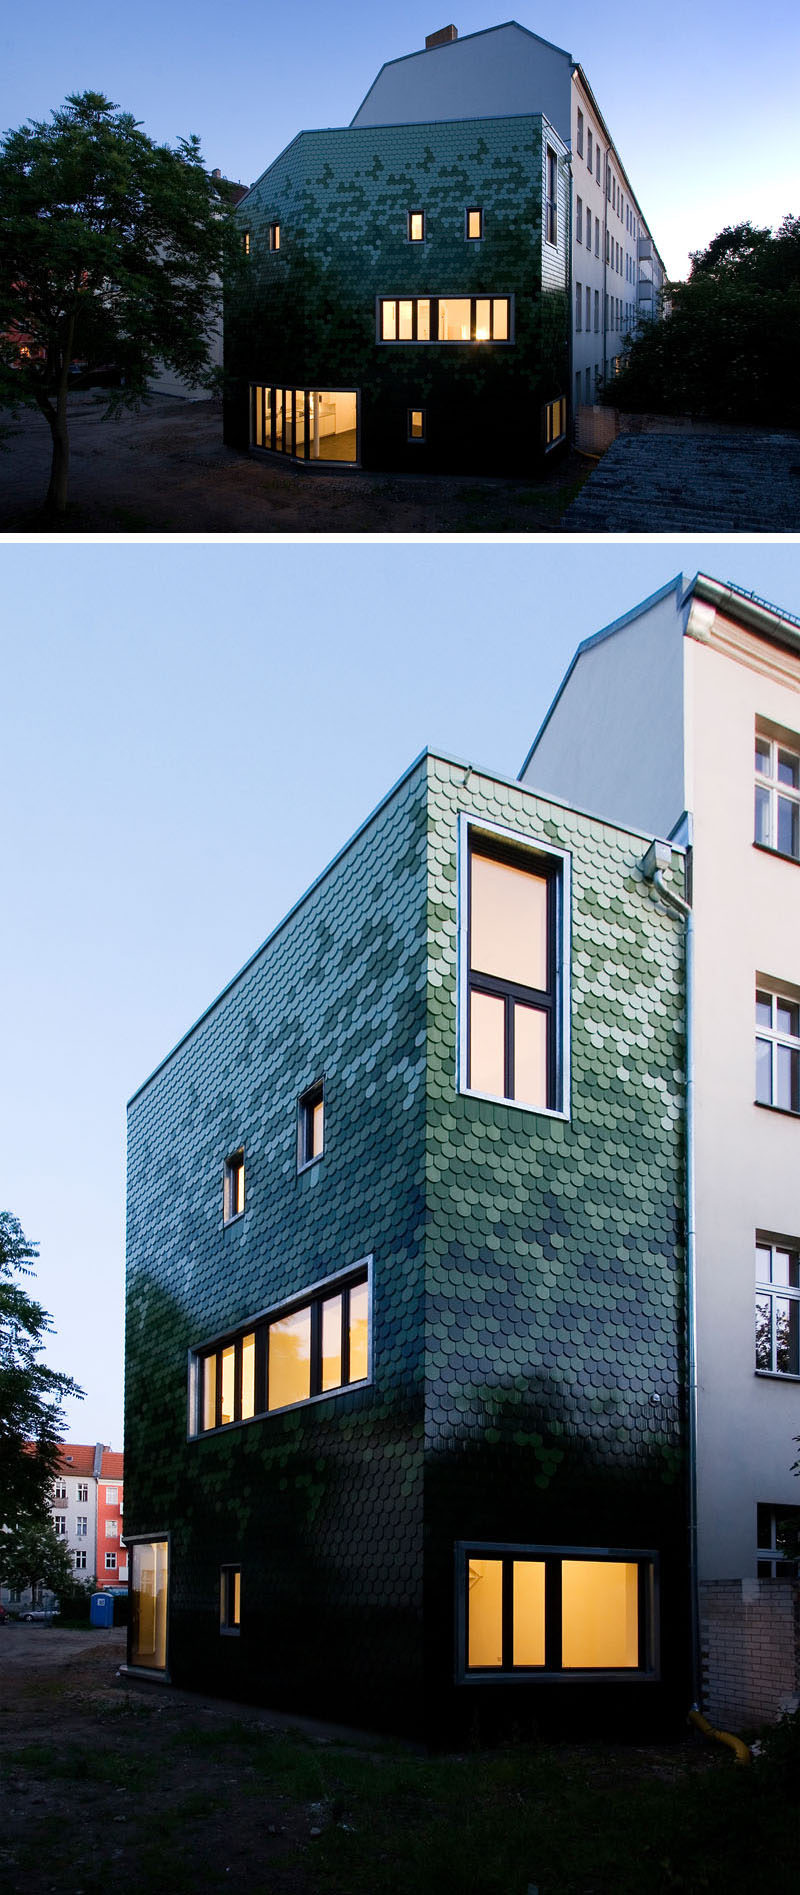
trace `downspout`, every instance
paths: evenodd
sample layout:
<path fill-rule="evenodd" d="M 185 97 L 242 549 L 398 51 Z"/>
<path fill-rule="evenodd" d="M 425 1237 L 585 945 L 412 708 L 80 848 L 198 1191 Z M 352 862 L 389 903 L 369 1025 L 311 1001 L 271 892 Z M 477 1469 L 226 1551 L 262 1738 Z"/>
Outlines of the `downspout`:
<path fill-rule="evenodd" d="M 664 876 L 671 864 L 672 850 L 669 844 L 656 840 L 650 846 L 641 865 L 642 874 L 654 889 L 654 898 L 685 922 L 686 1152 L 686 1202 L 685 1225 L 686 1255 L 686 1344 L 687 1350 L 689 1483 L 688 1504 L 692 1703 L 696 1706 L 701 1703 L 701 1673 L 699 1605 L 697 1502 L 697 1410 L 698 1392 L 696 1302 L 695 1090 L 694 1057 L 694 923 L 692 906 L 665 884 Z"/>
<path fill-rule="evenodd" d="M 573 423 L 571 431 L 574 441 L 577 406 L 574 396 L 574 346 L 573 269 L 573 197 L 574 187 L 572 154 L 569 150 L 564 160 L 568 178 L 567 272 L 568 360 L 568 401 Z"/>
<path fill-rule="evenodd" d="M 602 380 L 605 385 L 607 373 L 607 337 L 608 315 L 608 293 L 607 288 L 609 240 L 608 215 L 608 205 L 609 157 L 607 149 L 604 154 L 604 186 L 603 253 L 603 310 L 602 315 L 603 355 Z"/>

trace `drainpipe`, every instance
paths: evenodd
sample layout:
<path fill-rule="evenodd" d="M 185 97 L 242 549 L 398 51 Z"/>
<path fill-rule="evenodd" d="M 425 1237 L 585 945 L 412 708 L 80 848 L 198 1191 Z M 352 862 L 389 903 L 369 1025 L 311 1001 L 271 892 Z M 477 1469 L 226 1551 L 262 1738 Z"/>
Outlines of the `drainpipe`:
<path fill-rule="evenodd" d="M 686 1009 L 685 1018 L 686 1052 L 686 1337 L 687 1346 L 689 1483 L 688 1505 L 692 1700 L 695 1705 L 701 1703 L 697 1506 L 697 1404 L 698 1396 L 696 1306 L 695 1102 L 694 1047 L 694 924 L 692 906 L 666 884 L 664 877 L 672 862 L 672 849 L 668 843 L 656 839 L 650 846 L 641 864 L 642 875 L 652 886 L 654 899 L 685 922 Z"/>
<path fill-rule="evenodd" d="M 608 211 L 609 155 L 607 149 L 604 154 L 604 185 L 603 256 L 603 302 L 602 319 L 603 353 L 602 378 L 605 384 L 607 373 L 607 335 L 608 313 L 608 293 L 607 289 L 609 240 Z"/>
<path fill-rule="evenodd" d="M 574 187 L 572 151 L 565 155 L 564 162 L 568 178 L 567 270 L 568 334 L 568 405 L 573 418 L 572 436 L 574 441 L 577 407 L 574 395 L 574 319 L 573 294 L 574 290 L 573 273 L 573 195 Z"/>

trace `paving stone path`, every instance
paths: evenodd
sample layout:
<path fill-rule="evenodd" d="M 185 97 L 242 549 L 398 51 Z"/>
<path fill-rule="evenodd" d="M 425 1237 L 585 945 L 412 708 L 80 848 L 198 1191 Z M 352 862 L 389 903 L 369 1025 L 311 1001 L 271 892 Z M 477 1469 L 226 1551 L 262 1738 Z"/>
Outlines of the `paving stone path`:
<path fill-rule="evenodd" d="M 697 433 L 622 435 L 614 442 L 563 517 L 562 530 L 569 533 L 800 533 L 800 435 L 743 430 Z"/>

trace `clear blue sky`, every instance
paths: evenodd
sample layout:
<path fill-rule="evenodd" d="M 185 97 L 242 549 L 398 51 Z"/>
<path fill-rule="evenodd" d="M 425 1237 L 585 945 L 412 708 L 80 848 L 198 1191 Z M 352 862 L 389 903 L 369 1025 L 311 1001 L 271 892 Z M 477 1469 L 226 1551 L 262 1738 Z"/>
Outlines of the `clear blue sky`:
<path fill-rule="evenodd" d="M 67 1411 L 70 1438 L 121 1443 L 125 1100 L 262 940 L 426 743 L 514 776 L 577 644 L 682 570 L 731 579 L 800 615 L 800 546 L 334 545 L 5 545 L 2 550 L 4 617 L 0 653 L 4 706 L 0 769 L 4 902 L 0 934 L 1 1200 L 43 1245 L 36 1290 L 57 1321 L 48 1359 L 76 1375 L 89 1397 Z"/>
<path fill-rule="evenodd" d="M 364 0 L 333 8 L 326 0 L 300 0 L 283 7 L 247 0 L 225 8 L 216 0 L 143 0 L 126 9 L 84 0 L 66 13 L 61 0 L 39 0 L 33 17 L 20 7 L 4 9 L 0 37 L 0 130 L 49 113 L 71 90 L 98 89 L 135 114 L 152 136 L 167 141 L 197 131 L 208 165 L 250 184 L 301 128 L 348 124 L 383 62 L 423 47 L 425 36 L 453 19 L 462 36 L 512 18 L 566 48 L 584 66 L 672 277 L 685 274 L 689 250 L 704 246 L 719 228 L 748 217 L 774 227 L 787 211 L 800 212 L 797 151 L 797 75 L 800 64 L 800 10 L 788 0 L 776 0 L 756 12 L 742 0 L 676 0 L 666 7 L 645 7 L 640 0 L 617 0 L 613 8 L 584 0 L 557 9 L 527 6 L 493 9 L 483 0 L 458 0 L 451 12 L 412 0 L 395 15 Z"/>

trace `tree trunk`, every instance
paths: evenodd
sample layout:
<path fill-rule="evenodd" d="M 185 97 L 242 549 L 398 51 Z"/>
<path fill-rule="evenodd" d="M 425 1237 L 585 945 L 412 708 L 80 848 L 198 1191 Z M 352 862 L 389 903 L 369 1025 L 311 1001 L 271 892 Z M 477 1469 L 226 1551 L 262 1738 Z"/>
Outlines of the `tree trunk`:
<path fill-rule="evenodd" d="M 50 426 L 52 443 L 52 458 L 50 480 L 45 503 L 45 514 L 63 518 L 67 503 L 69 463 L 69 442 L 67 420 L 67 402 L 68 380 L 74 334 L 74 317 L 70 317 L 66 340 L 61 359 L 57 386 L 55 407 L 46 399 L 40 404 Z"/>

